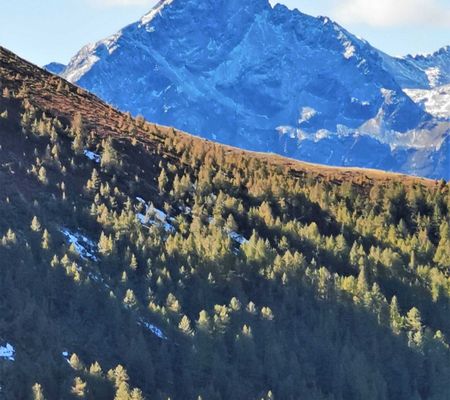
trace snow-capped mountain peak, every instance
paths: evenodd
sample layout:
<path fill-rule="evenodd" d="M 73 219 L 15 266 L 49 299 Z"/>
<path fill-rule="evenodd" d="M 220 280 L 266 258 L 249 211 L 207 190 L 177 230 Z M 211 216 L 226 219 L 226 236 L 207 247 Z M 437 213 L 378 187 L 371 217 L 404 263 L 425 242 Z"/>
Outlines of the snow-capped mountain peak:
<path fill-rule="evenodd" d="M 155 122 L 175 127 L 228 144 L 259 151 L 271 151 L 312 161 L 343 165 L 366 166 L 402 170 L 402 162 L 392 155 L 391 147 L 398 148 L 398 143 L 414 149 L 414 130 L 431 120 L 427 110 L 412 101 L 403 90 L 403 83 L 416 78 L 418 88 L 430 87 L 430 80 L 442 81 L 440 74 L 446 75 L 444 65 L 445 53 L 432 56 L 441 62 L 437 66 L 430 61 L 411 58 L 395 59 L 380 52 L 326 17 L 315 18 L 278 4 L 272 7 L 268 0 L 166 0 L 160 2 L 138 21 L 106 39 L 85 47 L 73 58 L 63 74 L 65 78 L 86 88 L 123 110 L 142 115 Z M 369 159 L 360 159 L 352 153 L 356 146 L 338 152 L 326 143 L 341 141 L 367 141 L 378 149 L 369 153 Z M 402 138 L 385 148 L 386 138 Z M 302 110 L 315 110 L 305 117 Z M 373 157 L 381 151 L 385 153 L 385 157 Z"/>

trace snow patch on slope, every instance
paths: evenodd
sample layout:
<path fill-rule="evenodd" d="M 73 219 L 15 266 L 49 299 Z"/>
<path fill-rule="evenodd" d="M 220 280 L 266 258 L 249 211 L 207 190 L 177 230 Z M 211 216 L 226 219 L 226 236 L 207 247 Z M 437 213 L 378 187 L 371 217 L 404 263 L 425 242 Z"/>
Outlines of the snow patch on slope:
<path fill-rule="evenodd" d="M 139 321 L 139 324 L 145 327 L 146 329 L 159 338 L 164 340 L 168 340 L 167 336 L 165 335 L 161 329 L 154 325 L 148 322 L 141 318 Z"/>
<path fill-rule="evenodd" d="M 441 79 L 441 71 L 439 67 L 431 67 L 427 69 L 426 68 L 425 73 L 427 76 L 429 83 L 432 88 L 436 87 L 439 83 Z"/>
<path fill-rule="evenodd" d="M 69 352 L 65 351 L 64 351 L 60 354 L 62 354 L 62 356 L 67 363 L 70 364 L 70 356 Z"/>
<path fill-rule="evenodd" d="M 232 231 L 231 231 L 227 233 L 230 237 L 232 239 L 241 245 L 247 243 L 248 241 L 244 236 L 236 232 Z"/>
<path fill-rule="evenodd" d="M 310 107 L 303 107 L 301 111 L 300 116 L 298 123 L 301 124 L 310 120 L 315 116 L 317 115 L 317 111 L 314 108 Z"/>
<path fill-rule="evenodd" d="M 99 260 L 95 255 L 96 248 L 96 244 L 90 239 L 80 233 L 76 232 L 74 233 L 64 227 L 61 231 L 66 238 L 70 245 L 74 245 L 75 249 L 82 259 L 89 259 L 95 262 Z"/>
<path fill-rule="evenodd" d="M 10 361 L 15 361 L 15 350 L 13 346 L 11 344 L 7 343 L 3 346 L 0 346 L 0 359 L 2 359 Z"/>
<path fill-rule="evenodd" d="M 432 89 L 404 89 L 404 92 L 416 103 L 420 104 L 427 112 L 436 117 L 441 118 L 450 118 L 450 85 L 446 85 Z"/>
<path fill-rule="evenodd" d="M 146 225 L 151 224 L 149 225 L 154 225 L 160 223 L 163 227 L 166 232 L 171 233 L 175 231 L 174 226 L 168 222 L 170 219 L 165 212 L 156 208 L 151 205 L 149 206 L 147 202 L 141 197 L 136 197 L 136 200 L 140 203 L 145 207 L 145 214 L 139 213 L 136 215 L 141 224 Z"/>
<path fill-rule="evenodd" d="M 84 150 L 84 155 L 89 159 L 92 161 L 93 161 L 98 164 L 101 160 L 101 156 L 100 155 L 88 150 Z"/>

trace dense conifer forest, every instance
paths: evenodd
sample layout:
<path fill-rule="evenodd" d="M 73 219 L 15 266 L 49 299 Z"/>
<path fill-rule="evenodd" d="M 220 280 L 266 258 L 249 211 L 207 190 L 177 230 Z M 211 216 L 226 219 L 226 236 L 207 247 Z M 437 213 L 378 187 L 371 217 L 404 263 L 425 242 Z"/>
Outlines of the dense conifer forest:
<path fill-rule="evenodd" d="M 373 171 L 326 168 L 222 146 L 118 112 L 84 91 L 21 60 L 0 47 L 0 399 L 235 400 L 442 400 L 450 398 L 450 275 L 450 185 L 439 182 Z"/>

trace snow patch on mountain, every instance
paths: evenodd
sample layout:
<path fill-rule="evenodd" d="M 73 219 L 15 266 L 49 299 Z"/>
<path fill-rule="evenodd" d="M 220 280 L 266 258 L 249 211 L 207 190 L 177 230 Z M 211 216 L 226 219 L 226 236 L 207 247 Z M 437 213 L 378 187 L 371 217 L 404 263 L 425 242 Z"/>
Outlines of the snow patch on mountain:
<path fill-rule="evenodd" d="M 301 111 L 300 117 L 298 122 L 301 126 L 301 124 L 310 120 L 315 116 L 317 115 L 317 111 L 313 108 L 309 107 L 303 107 Z"/>
<path fill-rule="evenodd" d="M 242 235 L 234 231 L 230 231 L 228 234 L 232 240 L 233 240 L 241 245 L 249 242 L 248 241 L 243 235 Z"/>
<path fill-rule="evenodd" d="M 422 106 L 426 111 L 436 117 L 441 118 L 450 119 L 450 85 L 445 85 L 432 89 L 404 89 L 405 93 L 414 101 L 418 104 Z"/>
<path fill-rule="evenodd" d="M 165 231 L 172 234 L 175 230 L 174 226 L 169 222 L 170 219 L 167 214 L 163 211 L 156 208 L 151 204 L 149 205 L 144 199 L 140 197 L 136 197 L 137 201 L 144 206 L 145 210 L 145 214 L 141 213 L 137 213 L 137 217 L 141 224 L 146 225 L 153 225 L 158 224 L 162 225 Z"/>
<path fill-rule="evenodd" d="M 66 228 L 60 230 L 66 238 L 69 244 L 74 246 L 75 249 L 78 255 L 79 254 L 81 258 L 86 260 L 88 259 L 95 262 L 99 260 L 98 259 L 95 254 L 97 246 L 93 241 L 85 236 L 78 232 L 72 232 Z"/>
<path fill-rule="evenodd" d="M 101 156 L 98 154 L 94 152 L 88 150 L 84 150 L 84 154 L 87 158 L 96 163 L 99 164 L 101 160 Z"/>
<path fill-rule="evenodd" d="M 67 67 L 62 74 L 68 81 L 73 82 L 77 82 L 84 74 L 88 73 L 91 69 L 101 58 L 94 52 L 98 49 L 96 48 L 102 43 L 100 42 L 96 44 L 90 44 L 84 47 L 70 62 Z"/>
<path fill-rule="evenodd" d="M 7 343 L 2 346 L 0 346 L 0 359 L 11 361 L 15 361 L 15 350 L 13 346 L 9 343 Z"/>
<path fill-rule="evenodd" d="M 167 336 L 166 336 L 162 330 L 153 324 L 149 323 L 142 318 L 139 320 L 139 324 L 143 326 L 150 332 L 154 335 L 161 339 L 166 340 L 168 340 Z"/>
<path fill-rule="evenodd" d="M 438 86 L 439 83 L 441 79 L 442 75 L 441 71 L 439 67 L 431 67 L 425 70 L 425 75 L 426 73 L 430 86 L 430 87 L 434 88 L 434 87 Z"/>
<path fill-rule="evenodd" d="M 345 59 L 349 59 L 353 57 L 356 53 L 357 51 L 354 45 L 351 40 L 349 40 L 345 34 L 341 31 L 340 30 L 338 37 L 339 40 L 341 40 L 345 51 L 344 52 L 343 54 Z"/>
<path fill-rule="evenodd" d="M 61 354 L 65 361 L 69 364 L 70 364 L 70 355 L 68 351 L 63 351 Z"/>
<path fill-rule="evenodd" d="M 140 21 L 142 27 L 143 26 L 148 25 L 157 15 L 161 16 L 162 10 L 173 2 L 173 0 L 162 0 L 147 14 L 142 17 Z M 151 32 L 155 31 L 153 30 L 154 31 L 149 31 Z"/>

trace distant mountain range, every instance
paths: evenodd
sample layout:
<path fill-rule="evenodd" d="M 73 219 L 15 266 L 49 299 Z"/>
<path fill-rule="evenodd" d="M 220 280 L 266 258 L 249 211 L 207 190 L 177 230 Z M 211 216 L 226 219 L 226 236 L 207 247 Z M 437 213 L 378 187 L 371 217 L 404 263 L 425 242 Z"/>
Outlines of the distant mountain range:
<path fill-rule="evenodd" d="M 44 66 L 45 69 L 50 72 L 55 74 L 59 74 L 63 72 L 67 66 L 61 63 L 53 62 Z"/>
<path fill-rule="evenodd" d="M 444 48 L 429 56 L 394 58 L 381 52 L 326 17 L 315 18 L 281 5 L 271 6 L 268 0 L 205 0 L 200 2 L 191 0 L 166 0 L 159 3 L 143 18 L 106 39 L 84 47 L 61 72 L 52 64 L 48 69 L 89 90 L 122 110 L 144 115 L 148 119 L 161 124 L 170 125 L 207 138 L 247 149 L 276 153 L 303 160 L 333 165 L 367 167 L 403 172 L 434 178 L 450 178 L 450 114 L 446 100 L 449 90 L 445 85 L 450 83 L 450 47 Z"/>
<path fill-rule="evenodd" d="M 432 54 L 426 55 L 419 55 L 413 56 L 409 55 L 403 58 L 393 58 L 380 52 L 384 61 L 384 67 L 394 76 L 397 81 L 403 88 L 418 89 L 431 89 L 443 85 L 450 84 L 450 46 L 446 46 Z"/>

